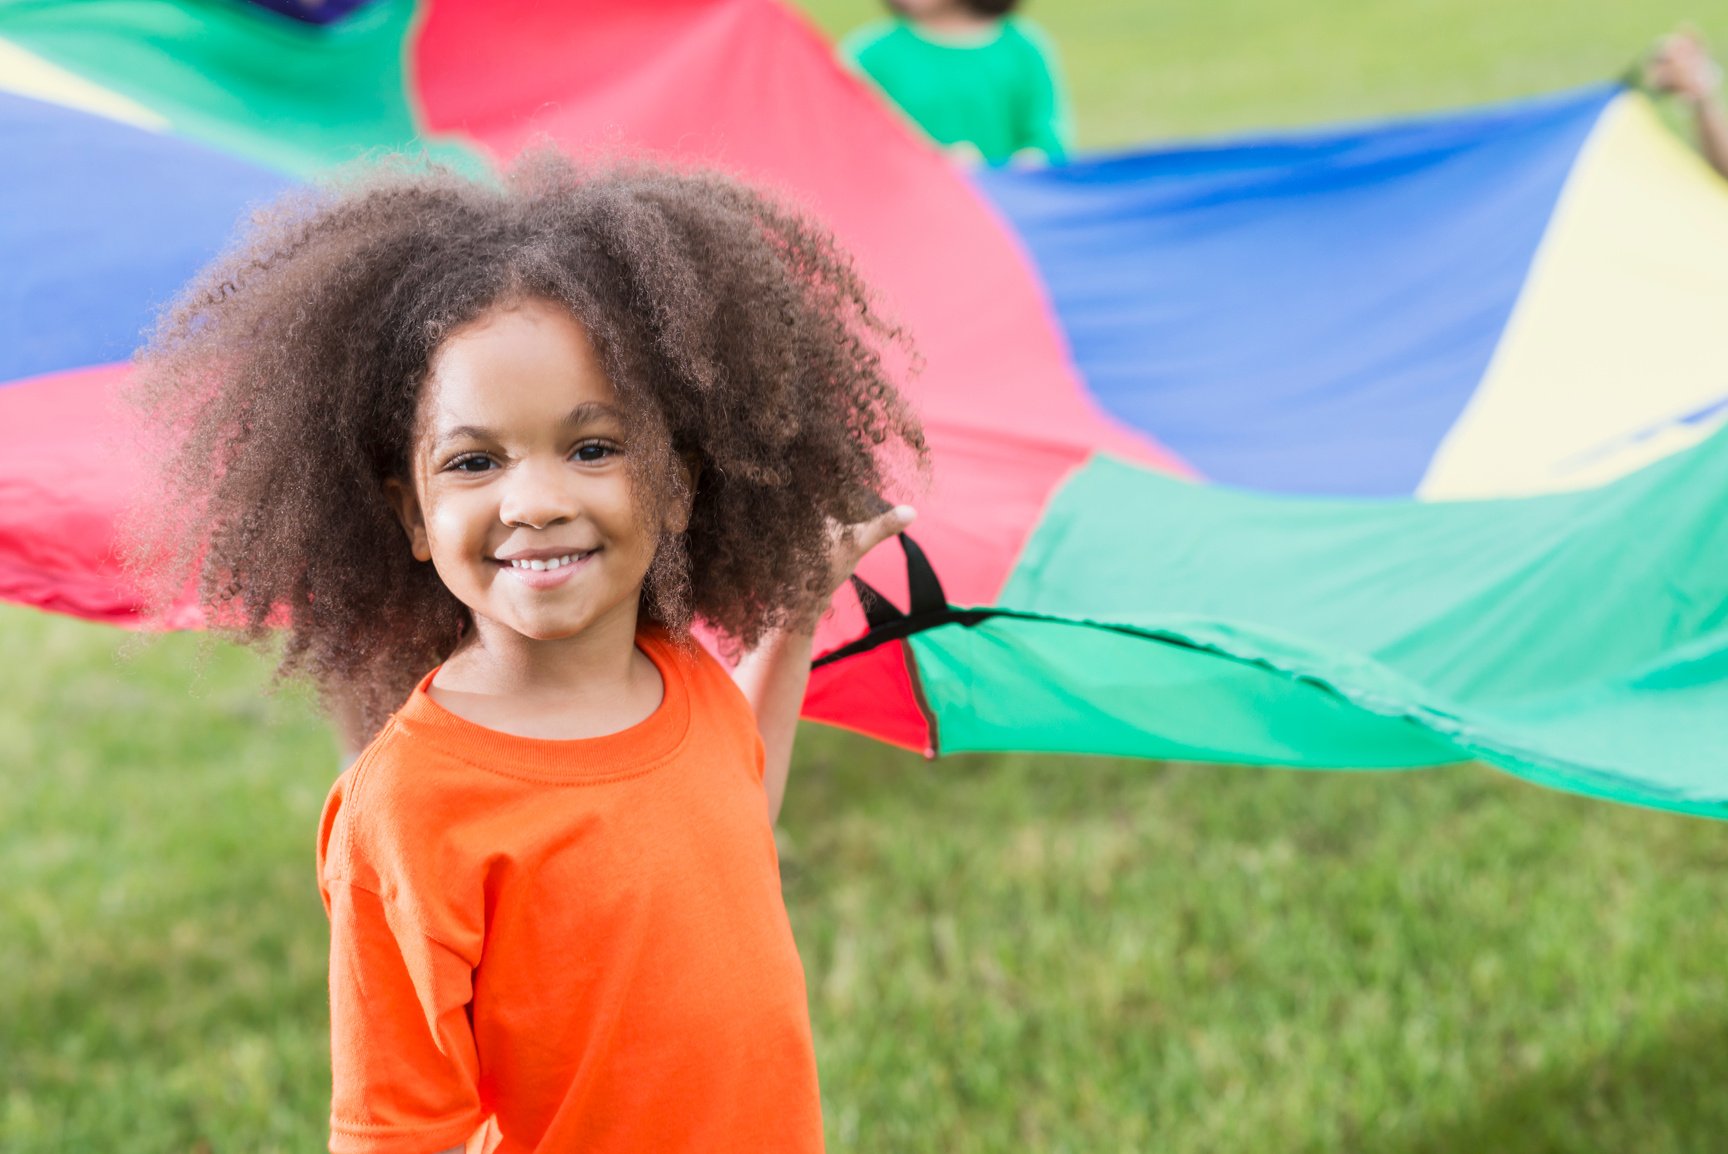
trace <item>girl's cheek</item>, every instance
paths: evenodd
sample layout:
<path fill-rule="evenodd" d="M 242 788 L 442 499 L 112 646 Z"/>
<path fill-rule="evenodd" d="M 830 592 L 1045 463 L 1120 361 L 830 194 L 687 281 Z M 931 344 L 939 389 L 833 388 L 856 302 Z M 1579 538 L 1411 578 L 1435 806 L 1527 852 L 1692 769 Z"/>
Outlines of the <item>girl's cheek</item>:
<path fill-rule="evenodd" d="M 434 555 L 456 552 L 468 553 L 484 547 L 489 537 L 490 523 L 482 512 L 465 510 L 443 503 L 427 511 L 426 526 L 429 544 Z"/>

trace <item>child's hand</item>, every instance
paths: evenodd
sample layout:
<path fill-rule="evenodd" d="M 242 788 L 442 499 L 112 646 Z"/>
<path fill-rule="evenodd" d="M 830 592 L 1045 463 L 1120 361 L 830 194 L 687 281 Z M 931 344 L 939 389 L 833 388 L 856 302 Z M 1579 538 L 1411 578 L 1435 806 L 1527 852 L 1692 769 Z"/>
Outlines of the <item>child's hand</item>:
<path fill-rule="evenodd" d="M 1675 94 L 1690 102 L 1697 103 L 1708 99 L 1719 87 L 1723 72 L 1711 58 L 1700 36 L 1692 29 L 1683 29 L 1660 40 L 1646 67 L 1646 81 L 1656 91 Z"/>
<path fill-rule="evenodd" d="M 814 618 L 766 637 L 756 649 L 744 655 L 733 675 L 755 713 L 764 751 L 763 780 L 770 822 L 778 815 L 787 779 L 799 713 L 810 675 L 814 623 Z M 829 566 L 820 603 L 825 606 L 864 556 L 877 545 L 905 529 L 916 515 L 910 506 L 897 506 L 869 519 L 851 525 L 829 524 Z"/>
<path fill-rule="evenodd" d="M 957 162 L 961 167 L 969 169 L 984 167 L 986 163 L 986 158 L 980 149 L 973 143 L 966 141 L 961 141 L 945 146 L 943 150 L 949 158 Z"/>
<path fill-rule="evenodd" d="M 830 565 L 826 584 L 822 591 L 825 601 L 847 580 L 863 557 L 877 545 L 902 532 L 916 517 L 916 509 L 901 504 L 870 519 L 846 526 L 834 522 L 830 527 Z"/>

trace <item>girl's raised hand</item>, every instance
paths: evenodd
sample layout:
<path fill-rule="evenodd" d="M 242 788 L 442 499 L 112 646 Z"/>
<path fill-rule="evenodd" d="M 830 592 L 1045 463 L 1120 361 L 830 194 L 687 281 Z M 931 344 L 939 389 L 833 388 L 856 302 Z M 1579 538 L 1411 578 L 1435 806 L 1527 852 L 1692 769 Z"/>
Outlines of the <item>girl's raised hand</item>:
<path fill-rule="evenodd" d="M 1706 100 L 1719 88 L 1722 78 L 1722 70 L 1711 58 L 1701 36 L 1693 29 L 1684 28 L 1660 40 L 1646 67 L 1647 83 L 1657 91 L 1673 93 L 1688 101 L 1696 103 Z"/>
<path fill-rule="evenodd" d="M 848 579 L 864 556 L 879 544 L 904 531 L 916 517 L 916 509 L 907 505 L 898 505 L 872 518 L 849 525 L 842 525 L 837 522 L 830 524 L 829 571 L 825 587 L 821 590 L 826 600 Z"/>

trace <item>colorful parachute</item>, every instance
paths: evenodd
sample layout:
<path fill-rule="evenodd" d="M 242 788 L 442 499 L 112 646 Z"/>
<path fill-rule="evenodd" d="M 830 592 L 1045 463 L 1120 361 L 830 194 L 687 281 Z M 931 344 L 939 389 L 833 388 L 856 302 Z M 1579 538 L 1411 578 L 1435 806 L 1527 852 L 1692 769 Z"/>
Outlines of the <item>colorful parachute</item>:
<path fill-rule="evenodd" d="M 579 153 L 622 149 L 725 168 L 782 191 L 827 220 L 917 339 L 927 366 L 912 387 L 934 446 L 934 480 L 904 566 L 886 549 L 867 561 L 869 616 L 849 597 L 826 627 L 807 715 L 931 751 L 1022 748 L 1324 767 L 1414 767 L 1477 758 L 1558 788 L 1690 812 L 1728 814 L 1728 433 L 1714 434 L 1728 408 L 1728 195 L 1632 92 L 1606 87 L 1450 117 L 1137 153 L 1038 172 L 961 173 L 879 106 L 799 17 L 771 0 L 372 0 L 319 27 L 237 0 L 11 0 L 0 5 L 0 255 L 0 415 L 14 446 L 0 462 L 0 598 L 121 624 L 137 617 L 113 564 L 114 514 L 150 480 L 151 460 L 112 451 L 121 418 L 107 398 L 150 315 L 220 244 L 249 204 L 365 150 L 419 143 L 462 164 L 507 156 L 542 134 Z"/>

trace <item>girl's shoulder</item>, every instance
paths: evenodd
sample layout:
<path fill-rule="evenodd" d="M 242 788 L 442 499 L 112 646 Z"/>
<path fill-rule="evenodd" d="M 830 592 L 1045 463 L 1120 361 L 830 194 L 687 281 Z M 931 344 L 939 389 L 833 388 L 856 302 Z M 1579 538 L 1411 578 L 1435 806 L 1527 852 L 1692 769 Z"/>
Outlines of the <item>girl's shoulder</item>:
<path fill-rule="evenodd" d="M 1015 45 L 1022 50 L 1033 52 L 1042 58 L 1053 56 L 1055 52 L 1054 42 L 1046 31 L 1035 22 L 1020 16 L 1007 16 L 1002 19 L 1003 31 L 1002 43 Z"/>
<path fill-rule="evenodd" d="M 881 20 L 864 25 L 845 35 L 839 42 L 838 51 L 842 58 L 854 62 L 871 49 L 904 35 L 902 22 L 891 20 Z"/>
<path fill-rule="evenodd" d="M 436 854 L 443 835 L 455 827 L 470 807 L 472 770 L 442 754 L 436 746 L 393 717 L 353 763 L 337 777 L 327 797 L 320 824 L 319 847 L 320 875 L 344 877 L 370 889 L 378 884 L 379 863 L 407 864 L 420 857 Z"/>
<path fill-rule="evenodd" d="M 440 944 L 463 958 L 478 959 L 484 925 L 484 872 L 473 853 L 464 853 L 463 817 L 473 812 L 472 799 L 453 786 L 461 767 L 440 767 L 436 759 L 422 759 L 423 745 L 393 719 L 333 785 L 321 818 L 317 853 L 318 881 L 328 911 L 338 890 L 365 891 L 377 899 L 375 907 L 396 932 L 412 932 Z"/>

